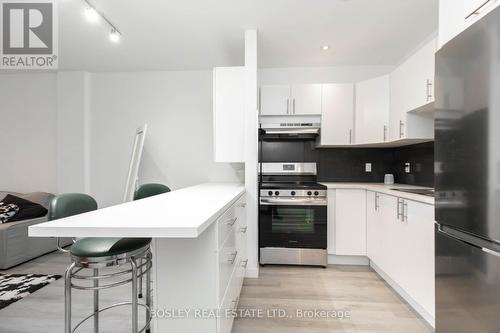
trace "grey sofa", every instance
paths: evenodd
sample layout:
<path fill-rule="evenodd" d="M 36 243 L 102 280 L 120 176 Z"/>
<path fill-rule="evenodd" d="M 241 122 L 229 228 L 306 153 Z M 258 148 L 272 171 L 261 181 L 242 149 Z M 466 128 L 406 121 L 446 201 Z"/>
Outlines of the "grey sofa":
<path fill-rule="evenodd" d="M 57 242 L 55 238 L 40 238 L 28 237 L 28 227 L 40 223 L 47 221 L 47 216 L 39 218 L 13 222 L 8 222 L 0 225 L 0 269 L 6 269 L 22 263 L 42 255 L 53 251 L 57 249 Z M 24 194 L 9 192 L 0 192 L 0 202 L 8 193 L 42 205 L 48 209 L 50 202 L 55 195 L 47 193 L 39 192 Z M 71 239 L 63 239 L 62 244 L 66 245 L 71 243 Z"/>

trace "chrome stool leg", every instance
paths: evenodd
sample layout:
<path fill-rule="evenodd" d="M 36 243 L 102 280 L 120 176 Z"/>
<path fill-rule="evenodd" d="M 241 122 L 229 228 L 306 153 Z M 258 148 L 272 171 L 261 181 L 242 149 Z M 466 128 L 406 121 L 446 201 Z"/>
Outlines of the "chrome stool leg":
<path fill-rule="evenodd" d="M 98 291 L 99 282 L 97 278 L 99 275 L 99 269 L 93 269 L 94 277 L 97 279 L 94 279 L 93 284 L 94 288 L 95 288 L 93 292 L 94 294 L 94 333 L 98 333 L 99 331 L 99 289 Z"/>
<path fill-rule="evenodd" d="M 65 273 L 65 329 L 65 333 L 72 333 L 71 330 L 72 330 L 71 325 L 71 281 L 72 271 L 76 265 L 73 261 L 70 266 L 67 269 Z"/>
<path fill-rule="evenodd" d="M 137 295 L 138 289 L 138 278 L 137 274 L 138 272 L 136 259 L 132 257 L 130 261 L 132 269 L 132 333 L 138 333 L 138 293 Z"/>
<path fill-rule="evenodd" d="M 146 276 L 146 307 L 147 305 L 146 313 L 146 317 L 145 319 L 147 323 L 150 320 L 151 316 L 151 292 L 152 294 L 151 286 L 152 266 L 150 268 L 146 267 L 146 269 L 148 269 Z M 147 254 L 148 261 L 152 262 L 152 257 L 151 252 Z M 146 333 L 150 333 L 150 325 L 148 324 L 146 329 Z"/>
<path fill-rule="evenodd" d="M 143 273 L 143 261 L 144 260 L 140 259 L 138 261 L 140 268 L 139 282 L 138 280 L 139 287 L 138 298 L 143 298 L 143 281 L 142 277 Z"/>

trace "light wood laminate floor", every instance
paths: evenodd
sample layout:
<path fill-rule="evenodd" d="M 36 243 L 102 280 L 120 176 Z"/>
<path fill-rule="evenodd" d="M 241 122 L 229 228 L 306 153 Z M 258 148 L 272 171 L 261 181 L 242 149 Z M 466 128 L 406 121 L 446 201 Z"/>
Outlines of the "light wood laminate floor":
<path fill-rule="evenodd" d="M 327 269 L 306 267 L 268 266 L 261 268 L 259 279 L 245 279 L 240 301 L 240 312 L 248 318 L 236 318 L 232 333 L 315 333 L 338 332 L 373 332 L 418 333 L 431 332 L 426 323 L 413 312 L 409 306 L 372 271 L 366 267 L 331 266 Z M 64 310 L 64 281 L 61 279 L 36 292 L 0 311 L 0 333 L 56 333 L 63 332 Z M 19 273 L 62 274 L 69 263 L 68 255 L 55 252 L 0 273 Z M 126 308 L 113 310 L 102 319 L 100 333 L 128 332 L 130 325 L 130 310 Z M 91 311 L 92 303 L 92 292 L 73 291 L 73 303 L 74 321 L 81 319 Z M 345 319 L 296 318 L 297 310 L 314 310 L 316 309 L 327 310 L 330 317 L 337 311 L 349 311 L 350 317 Z M 128 285 L 101 293 L 101 301 L 103 305 L 129 300 L 131 291 Z M 267 309 L 285 309 L 287 318 L 273 318 L 267 314 Z M 247 317 L 252 313 L 247 309 L 262 309 L 261 315 L 253 318 Z M 91 322 L 78 332 L 93 332 Z"/>

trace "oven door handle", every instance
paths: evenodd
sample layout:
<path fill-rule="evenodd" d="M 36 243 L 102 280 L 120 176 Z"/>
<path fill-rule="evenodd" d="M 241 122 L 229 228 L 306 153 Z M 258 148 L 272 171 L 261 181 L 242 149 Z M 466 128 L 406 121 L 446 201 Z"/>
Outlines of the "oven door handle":
<path fill-rule="evenodd" d="M 325 199 L 313 199 L 315 200 L 307 199 L 279 199 L 261 198 L 260 200 L 260 204 L 263 205 L 286 205 L 309 206 L 327 206 L 327 200 Z"/>

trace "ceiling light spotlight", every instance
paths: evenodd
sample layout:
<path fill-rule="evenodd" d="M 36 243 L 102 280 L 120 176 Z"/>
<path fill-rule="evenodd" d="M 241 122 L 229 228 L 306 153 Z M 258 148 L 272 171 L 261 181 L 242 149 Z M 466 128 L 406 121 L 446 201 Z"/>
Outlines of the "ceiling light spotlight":
<path fill-rule="evenodd" d="M 323 47 L 322 45 L 322 50 L 325 51 L 329 50 L 330 46 L 328 45 L 324 45 Z"/>
<path fill-rule="evenodd" d="M 99 17 L 99 13 L 93 8 L 91 7 L 87 7 L 85 11 L 85 15 L 88 21 L 92 22 L 96 22 L 97 21 Z"/>
<path fill-rule="evenodd" d="M 119 42 L 121 37 L 120 33 L 116 30 L 114 29 L 110 32 L 109 36 L 110 40 L 115 43 Z"/>

